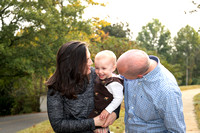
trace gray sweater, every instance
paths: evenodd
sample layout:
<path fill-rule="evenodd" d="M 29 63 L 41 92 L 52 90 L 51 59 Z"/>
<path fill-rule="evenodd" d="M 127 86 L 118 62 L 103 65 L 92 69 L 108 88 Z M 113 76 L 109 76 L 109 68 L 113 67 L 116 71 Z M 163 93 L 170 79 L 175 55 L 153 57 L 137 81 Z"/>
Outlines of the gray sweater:
<path fill-rule="evenodd" d="M 89 83 L 85 92 L 81 94 L 77 95 L 77 99 L 76 100 L 72 100 L 68 99 L 63 96 L 58 92 L 56 92 L 53 96 L 49 96 L 53 90 L 49 87 L 47 97 L 47 102 L 48 116 L 52 127 L 55 132 L 60 133 L 67 133 L 71 132 L 80 133 L 92 133 L 95 128 L 94 121 L 92 118 L 88 119 L 88 117 L 89 113 L 93 110 L 94 106 L 94 80 L 96 76 L 96 75 L 93 68 L 91 70 L 90 79 Z"/>

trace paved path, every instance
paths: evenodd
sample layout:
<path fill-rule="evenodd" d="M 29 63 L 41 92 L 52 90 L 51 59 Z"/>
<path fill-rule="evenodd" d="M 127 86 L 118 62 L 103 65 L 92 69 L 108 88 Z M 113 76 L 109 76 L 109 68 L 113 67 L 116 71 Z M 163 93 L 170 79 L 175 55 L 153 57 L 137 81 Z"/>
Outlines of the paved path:
<path fill-rule="evenodd" d="M 186 133 L 200 133 L 200 129 L 199 131 L 195 117 L 193 102 L 193 98 L 196 94 L 200 93 L 200 89 L 192 89 L 194 90 L 190 90 L 182 91 L 182 96 L 183 104 L 184 114 L 186 126 Z"/>
<path fill-rule="evenodd" d="M 42 112 L 40 113 L 34 113 L 21 115 L 9 116 L 4 117 L 0 117 L 0 133 L 16 133 L 16 132 L 32 126 L 43 121 L 47 120 L 48 118 L 47 114 L 46 112 Z"/>

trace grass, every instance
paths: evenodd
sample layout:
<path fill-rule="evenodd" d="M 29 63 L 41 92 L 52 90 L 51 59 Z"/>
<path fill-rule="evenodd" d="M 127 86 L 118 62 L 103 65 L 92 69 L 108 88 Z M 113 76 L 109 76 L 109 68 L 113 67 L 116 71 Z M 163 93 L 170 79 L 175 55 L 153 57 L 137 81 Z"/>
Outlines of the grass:
<path fill-rule="evenodd" d="M 198 126 L 199 130 L 200 128 L 200 93 L 196 95 L 196 97 L 195 95 L 193 99 L 194 103 L 194 111 L 195 113 Z M 189 86 L 180 86 L 181 91 L 193 89 L 199 89 L 200 87 L 200 85 L 191 85 Z"/>
<path fill-rule="evenodd" d="M 24 130 L 22 130 L 16 133 L 54 133 L 54 132 L 48 120 L 43 122 L 42 122 L 31 127 Z M 111 132 L 118 133 L 123 133 L 125 129 L 124 120 L 124 112 L 125 114 L 124 101 L 121 106 L 120 115 L 118 119 L 112 124 L 114 125 L 109 126 L 109 127 L 111 131 Z M 199 94 L 194 97 L 194 102 L 196 118 L 197 119 L 199 128 L 200 128 L 200 94 Z M 188 86 L 180 86 L 181 91 L 189 90 L 192 89 L 196 89 L 200 88 L 200 85 L 192 85 Z"/>
<path fill-rule="evenodd" d="M 125 111 L 124 102 L 122 102 L 120 112 L 119 118 L 110 126 L 109 127 L 110 131 L 116 133 L 123 133 L 125 129 L 124 119 L 125 113 Z"/>
<path fill-rule="evenodd" d="M 198 126 L 199 130 L 200 128 L 200 93 L 196 95 L 195 95 L 194 99 L 193 97 L 194 105 L 195 113 Z"/>
<path fill-rule="evenodd" d="M 45 120 L 47 121 L 44 121 L 29 128 L 22 130 L 16 133 L 54 133 L 54 132 L 50 124 L 49 120 Z"/>
<path fill-rule="evenodd" d="M 31 127 L 20 131 L 16 133 L 54 133 L 54 132 L 50 124 L 49 120 L 45 120 L 47 121 L 42 122 Z M 121 105 L 121 108 L 119 118 L 110 126 L 109 127 L 110 131 L 116 133 L 123 133 L 125 129 L 124 120 L 124 112 L 125 114 L 124 110 L 125 112 L 124 105 L 124 101 Z"/>
<path fill-rule="evenodd" d="M 181 90 L 181 91 L 195 89 L 199 89 L 200 87 L 200 85 L 191 85 L 187 86 L 179 86 Z"/>

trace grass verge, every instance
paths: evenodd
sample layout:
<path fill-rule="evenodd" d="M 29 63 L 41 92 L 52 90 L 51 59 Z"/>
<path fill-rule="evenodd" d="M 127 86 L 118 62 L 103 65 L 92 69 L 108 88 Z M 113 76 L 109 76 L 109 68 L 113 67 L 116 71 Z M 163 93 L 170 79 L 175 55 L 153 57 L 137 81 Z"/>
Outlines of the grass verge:
<path fill-rule="evenodd" d="M 195 113 L 198 126 L 199 130 L 200 128 L 200 93 L 196 95 L 195 95 L 194 99 L 193 97 L 194 105 Z"/>
<path fill-rule="evenodd" d="M 195 89 L 199 89 L 200 87 L 200 85 L 191 85 L 187 86 L 179 86 L 181 90 L 181 91 Z"/>
<path fill-rule="evenodd" d="M 118 119 L 110 126 L 109 127 L 110 131 L 116 133 L 123 133 L 125 130 L 124 118 L 125 114 L 125 111 L 124 100 L 121 105 L 120 114 Z"/>
<path fill-rule="evenodd" d="M 20 131 L 16 133 L 54 133 L 54 132 L 50 124 L 49 120 L 45 120 L 47 121 L 42 122 L 31 127 Z"/>

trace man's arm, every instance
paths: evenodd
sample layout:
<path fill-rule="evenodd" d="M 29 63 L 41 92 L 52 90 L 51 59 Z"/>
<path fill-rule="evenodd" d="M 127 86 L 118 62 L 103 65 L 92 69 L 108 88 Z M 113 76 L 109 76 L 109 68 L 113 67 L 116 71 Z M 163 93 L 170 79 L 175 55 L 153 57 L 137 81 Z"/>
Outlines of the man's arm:
<path fill-rule="evenodd" d="M 184 118 L 183 111 L 183 107 L 181 95 L 181 92 L 174 92 L 172 91 L 168 93 L 167 94 L 162 100 L 163 102 L 164 103 L 162 107 L 163 107 L 160 113 L 162 117 L 163 115 L 164 123 L 168 131 L 171 132 L 185 133 L 186 132 L 186 128 Z"/>

